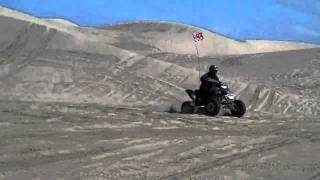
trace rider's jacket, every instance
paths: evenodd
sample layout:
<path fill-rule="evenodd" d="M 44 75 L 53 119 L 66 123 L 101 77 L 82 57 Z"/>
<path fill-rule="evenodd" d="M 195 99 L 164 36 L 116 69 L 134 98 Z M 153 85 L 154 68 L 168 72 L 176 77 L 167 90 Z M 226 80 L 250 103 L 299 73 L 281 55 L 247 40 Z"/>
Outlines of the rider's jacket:
<path fill-rule="evenodd" d="M 218 74 L 207 73 L 203 75 L 200 79 L 201 83 L 200 90 L 202 90 L 207 91 L 213 87 L 215 87 L 219 85 L 220 81 L 217 75 Z"/>

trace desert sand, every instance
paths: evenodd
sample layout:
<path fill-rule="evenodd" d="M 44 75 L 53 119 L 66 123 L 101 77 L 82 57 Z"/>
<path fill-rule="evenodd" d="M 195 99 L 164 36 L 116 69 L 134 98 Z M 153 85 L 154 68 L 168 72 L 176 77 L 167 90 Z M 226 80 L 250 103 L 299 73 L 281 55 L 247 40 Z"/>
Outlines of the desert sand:
<path fill-rule="evenodd" d="M 0 136 L 1 140 L 0 179 L 173 179 L 316 179 L 320 177 L 319 138 L 319 127 L 320 48 L 316 45 L 300 43 L 259 40 L 237 41 L 196 27 L 166 22 L 138 22 L 97 28 L 81 27 L 68 21 L 41 19 L 15 11 L 0 7 Z M 167 113 L 168 109 L 178 110 L 182 102 L 188 100 L 188 96 L 183 91 L 188 88 L 196 89 L 199 85 L 198 70 L 204 73 L 211 64 L 219 65 L 221 79 L 227 82 L 236 95 L 245 102 L 249 112 L 241 119 L 221 116 L 211 117 L 200 115 L 184 115 L 177 113 Z M 199 44 L 201 66 L 199 70 L 191 33 L 199 31 L 204 32 L 205 40 Z"/>

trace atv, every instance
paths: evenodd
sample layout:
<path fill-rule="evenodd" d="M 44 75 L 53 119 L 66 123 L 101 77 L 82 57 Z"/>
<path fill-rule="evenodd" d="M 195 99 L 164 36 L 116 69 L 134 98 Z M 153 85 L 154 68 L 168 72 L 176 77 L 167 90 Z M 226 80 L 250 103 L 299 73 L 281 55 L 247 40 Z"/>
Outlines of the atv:
<path fill-rule="evenodd" d="M 185 91 L 189 96 L 192 100 L 193 101 L 187 101 L 182 104 L 181 109 L 181 113 L 186 114 L 202 113 L 206 114 L 210 116 L 214 116 L 218 115 L 221 109 L 221 108 L 226 111 L 224 112 L 229 112 L 230 115 L 233 116 L 241 118 L 246 112 L 246 107 L 243 101 L 239 100 L 234 96 L 236 95 L 231 94 L 230 90 L 227 84 L 225 83 L 220 83 L 219 88 L 218 86 L 219 91 L 218 91 L 217 95 L 212 95 L 205 98 L 201 98 L 200 90 L 192 91 L 194 90 L 189 90 L 189 89 Z"/>

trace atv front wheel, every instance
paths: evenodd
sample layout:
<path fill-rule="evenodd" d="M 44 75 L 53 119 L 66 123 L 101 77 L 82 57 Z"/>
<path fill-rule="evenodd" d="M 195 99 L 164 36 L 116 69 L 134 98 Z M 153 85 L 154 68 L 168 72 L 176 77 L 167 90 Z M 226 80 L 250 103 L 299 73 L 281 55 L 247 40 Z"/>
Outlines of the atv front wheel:
<path fill-rule="evenodd" d="M 218 114 L 220 110 L 220 105 L 216 100 L 212 100 L 208 102 L 207 102 L 205 106 L 206 112 L 207 114 L 211 116 L 215 116 L 218 115 Z"/>
<path fill-rule="evenodd" d="M 234 103 L 234 109 L 231 109 L 231 112 L 233 116 L 240 118 L 246 113 L 246 107 L 244 103 L 240 100 L 235 100 Z"/>
<path fill-rule="evenodd" d="M 184 114 L 190 114 L 194 113 L 194 107 L 193 102 L 187 101 L 188 102 L 184 102 L 181 106 L 181 113 Z"/>

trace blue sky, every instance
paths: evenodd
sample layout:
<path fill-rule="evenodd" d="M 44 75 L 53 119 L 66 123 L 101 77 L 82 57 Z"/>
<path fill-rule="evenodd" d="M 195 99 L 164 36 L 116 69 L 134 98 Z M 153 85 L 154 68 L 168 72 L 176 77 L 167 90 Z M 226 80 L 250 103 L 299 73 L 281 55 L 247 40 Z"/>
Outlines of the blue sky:
<path fill-rule="evenodd" d="M 196 0 L 95 0 L 0 0 L 0 5 L 28 13 L 40 17 L 44 17 L 65 18 L 83 26 L 99 26 L 126 22 L 148 20 L 158 20 L 179 22 L 204 28 L 232 38 L 244 40 L 247 39 L 258 39 L 281 40 L 299 41 L 320 44 L 320 0 Z"/>

